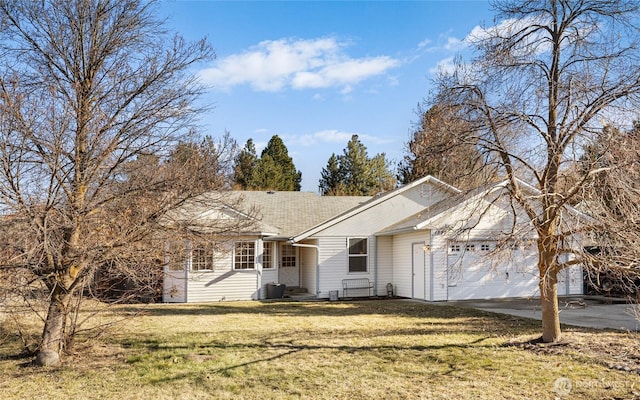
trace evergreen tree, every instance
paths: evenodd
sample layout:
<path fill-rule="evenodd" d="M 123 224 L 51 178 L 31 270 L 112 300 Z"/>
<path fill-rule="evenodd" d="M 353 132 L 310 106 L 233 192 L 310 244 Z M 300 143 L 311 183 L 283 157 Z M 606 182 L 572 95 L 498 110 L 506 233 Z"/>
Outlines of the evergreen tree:
<path fill-rule="evenodd" d="M 297 170 L 293 162 L 292 158 L 288 155 L 288 151 L 283 141 L 278 135 L 274 135 L 270 140 L 261 154 L 257 169 L 260 173 L 260 178 L 253 183 L 257 188 L 287 191 L 300 191 L 301 187 L 301 172 Z"/>
<path fill-rule="evenodd" d="M 234 187 L 240 189 L 249 189 L 253 181 L 253 175 L 259 160 L 257 156 L 255 146 L 252 139 L 248 139 L 244 147 L 235 159 L 234 170 Z"/>
<path fill-rule="evenodd" d="M 326 195 L 373 195 L 379 192 L 392 189 L 395 184 L 395 179 L 389 169 L 389 164 L 386 159 L 384 153 L 378 154 L 372 158 L 368 157 L 366 148 L 358 138 L 358 135 L 353 135 L 342 155 L 338 156 L 332 155 L 325 169 L 323 169 L 320 185 L 321 194 Z"/>
<path fill-rule="evenodd" d="M 342 181 L 341 172 L 338 160 L 334 152 L 328 160 L 327 166 L 321 171 L 321 178 L 319 184 L 319 190 L 322 195 L 334 195 L 338 194 L 341 190 Z"/>
<path fill-rule="evenodd" d="M 292 191 L 300 191 L 302 177 L 301 172 L 296 169 L 292 159 L 288 154 L 288 151 L 282 140 L 278 135 L 274 135 L 270 140 L 265 148 L 262 152 L 260 158 L 256 154 L 255 146 L 252 139 L 248 139 L 247 143 L 236 159 L 234 171 L 234 179 L 236 188 L 247 190 L 269 190 Z"/>

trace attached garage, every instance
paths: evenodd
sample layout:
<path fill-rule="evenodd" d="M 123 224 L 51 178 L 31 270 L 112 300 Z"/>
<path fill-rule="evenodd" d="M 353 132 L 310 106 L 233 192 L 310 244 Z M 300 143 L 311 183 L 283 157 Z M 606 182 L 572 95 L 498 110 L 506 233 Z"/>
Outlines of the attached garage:
<path fill-rule="evenodd" d="M 378 273 L 393 282 L 396 295 L 409 298 L 437 301 L 531 297 L 540 297 L 536 233 L 530 229 L 526 216 L 519 216 L 517 206 L 515 216 L 508 202 L 500 200 L 499 192 L 488 197 L 483 194 L 469 197 L 463 196 L 453 200 L 445 200 L 376 233 L 379 239 L 390 245 L 386 247 L 384 254 L 379 254 Z M 582 293 L 581 282 L 581 265 L 569 266 L 558 275 L 558 295 L 577 295 Z M 517 225 L 517 235 L 513 233 L 515 221 Z M 508 238 L 512 243 L 504 243 Z M 560 257 L 568 257 L 567 253 Z"/>
<path fill-rule="evenodd" d="M 467 242 L 451 241 L 448 246 L 447 255 L 447 300 L 454 300 L 538 296 L 537 255 L 531 245 L 527 248 L 513 248 L 507 254 L 496 254 L 496 243 L 492 241 L 473 241 Z"/>

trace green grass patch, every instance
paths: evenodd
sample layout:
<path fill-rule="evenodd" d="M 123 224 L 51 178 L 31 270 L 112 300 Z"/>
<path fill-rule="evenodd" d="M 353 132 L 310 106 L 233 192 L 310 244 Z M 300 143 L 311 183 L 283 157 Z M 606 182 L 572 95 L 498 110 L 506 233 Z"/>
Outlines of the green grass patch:
<path fill-rule="evenodd" d="M 598 350 L 590 346 L 576 347 L 570 343 L 617 343 L 624 348 L 638 344 L 636 335 L 584 330 L 568 331 L 564 345 L 546 346 L 526 344 L 539 333 L 539 322 L 449 306 L 403 301 L 382 300 L 355 302 L 237 302 L 191 305 L 122 306 L 105 310 L 101 317 L 105 322 L 123 313 L 138 316 L 121 321 L 99 337 L 80 342 L 59 369 L 41 369 L 30 366 L 28 358 L 20 357 L 18 339 L 10 334 L 4 334 L 0 354 L 0 392 L 3 399 L 41 398 L 124 399 L 152 398 L 157 399 L 407 399 L 545 399 L 563 398 L 580 399 L 634 398 L 640 395 L 640 375 L 609 368 Z M 567 381 L 558 378 L 566 378 L 571 385 L 570 393 L 564 397 Z"/>

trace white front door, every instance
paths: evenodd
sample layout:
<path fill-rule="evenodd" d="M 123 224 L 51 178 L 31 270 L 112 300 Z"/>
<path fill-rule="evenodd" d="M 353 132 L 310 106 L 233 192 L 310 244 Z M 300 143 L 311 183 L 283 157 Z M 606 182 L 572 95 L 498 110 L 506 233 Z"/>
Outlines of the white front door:
<path fill-rule="evenodd" d="M 425 299 L 425 258 L 424 243 L 412 243 L 412 278 L 413 284 L 412 297 L 418 299 Z"/>
<path fill-rule="evenodd" d="M 281 244 L 280 249 L 278 283 L 284 284 L 288 287 L 296 287 L 300 286 L 300 277 L 298 263 L 297 251 L 298 249 L 289 244 Z"/>

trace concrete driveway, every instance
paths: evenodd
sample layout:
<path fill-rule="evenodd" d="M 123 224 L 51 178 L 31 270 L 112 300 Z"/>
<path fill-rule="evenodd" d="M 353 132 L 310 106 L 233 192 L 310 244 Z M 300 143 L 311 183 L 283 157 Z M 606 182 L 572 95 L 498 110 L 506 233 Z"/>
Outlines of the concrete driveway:
<path fill-rule="evenodd" d="M 623 302 L 614 302 L 607 304 L 604 299 L 584 297 L 586 298 L 561 298 L 559 302 L 561 323 L 576 326 L 601 329 L 614 329 L 626 331 L 640 331 L 640 304 L 630 305 Z M 541 309 L 539 299 L 497 299 L 495 300 L 477 300 L 455 301 L 446 303 L 464 307 L 473 308 L 491 312 L 499 313 L 541 320 Z"/>

